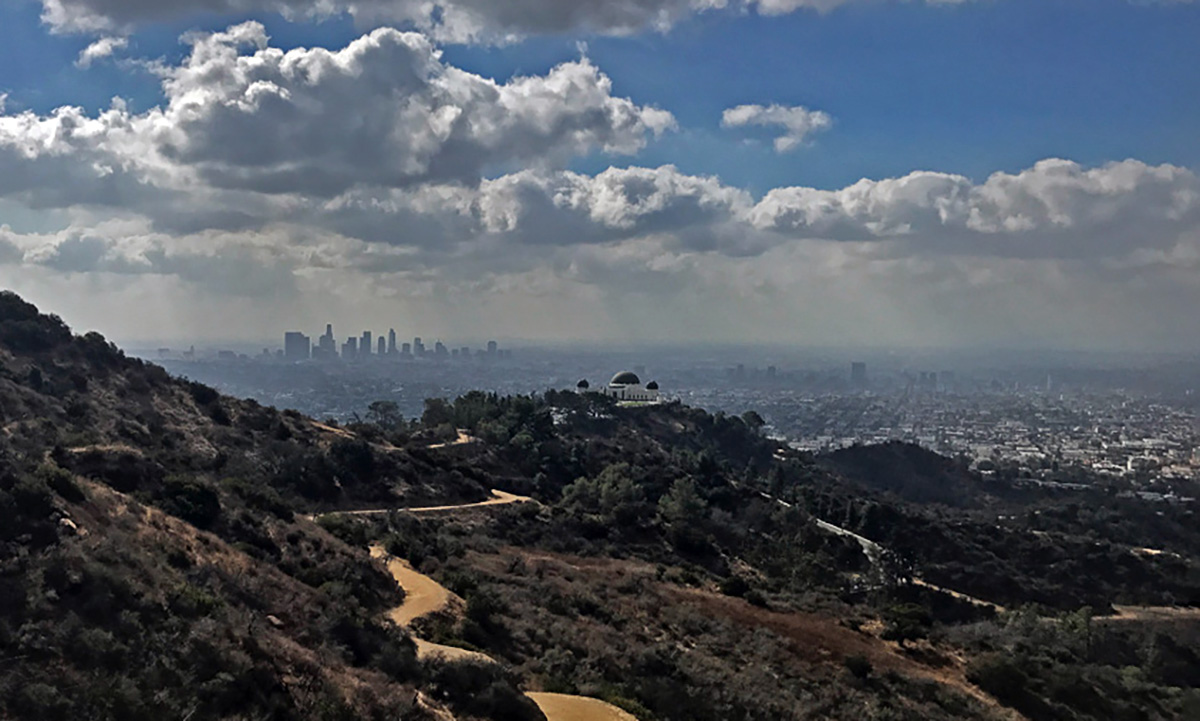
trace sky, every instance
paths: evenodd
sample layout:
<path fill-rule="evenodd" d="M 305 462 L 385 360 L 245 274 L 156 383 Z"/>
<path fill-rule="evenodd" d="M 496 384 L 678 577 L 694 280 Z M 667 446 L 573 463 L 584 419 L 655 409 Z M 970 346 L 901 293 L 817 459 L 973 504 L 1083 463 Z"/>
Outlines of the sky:
<path fill-rule="evenodd" d="M 0 5 L 0 287 L 12 289 L 76 326 L 129 342 L 277 339 L 292 328 L 318 335 L 330 321 L 341 336 L 396 328 L 400 336 L 632 343 L 763 343 L 817 346 L 1054 348 L 1200 351 L 1200 3 L 1189 0 L 362 0 L 8 0 Z"/>

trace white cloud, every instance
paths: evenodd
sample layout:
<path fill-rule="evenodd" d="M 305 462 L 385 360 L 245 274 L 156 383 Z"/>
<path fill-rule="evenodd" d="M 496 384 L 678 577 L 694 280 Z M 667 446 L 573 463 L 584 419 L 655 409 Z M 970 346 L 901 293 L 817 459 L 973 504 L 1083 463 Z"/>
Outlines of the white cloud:
<path fill-rule="evenodd" d="M 774 140 L 774 147 L 777 153 L 783 153 L 793 150 L 803 143 L 810 135 L 830 128 L 833 123 L 832 116 L 822 111 L 813 111 L 801 106 L 785 106 L 774 104 L 769 106 L 755 105 L 741 105 L 724 110 L 722 118 L 722 126 L 729 128 L 751 125 L 762 126 L 778 126 L 784 128 L 785 132 Z"/>
<path fill-rule="evenodd" d="M 611 96 L 611 81 L 586 59 L 561 64 L 544 76 L 519 77 L 501 84 L 442 63 L 439 52 L 424 35 L 387 29 L 375 30 L 341 50 L 299 49 L 286 52 L 270 48 L 262 26 L 250 23 L 195 39 L 192 53 L 182 66 L 168 70 L 164 85 L 170 103 L 164 113 L 172 137 L 164 140 L 163 152 L 177 162 L 194 168 L 213 185 L 276 192 L 307 192 L 332 195 L 358 184 L 394 187 L 434 181 L 475 182 L 486 169 L 510 164 L 553 166 L 594 151 L 626 155 L 642 149 L 648 135 L 656 135 L 675 126 L 671 114 Z"/>
<path fill-rule="evenodd" d="M 15 195 L 36 206 L 135 204 L 150 197 L 162 204 L 186 193 L 189 206 L 203 203 L 205 193 L 247 189 L 264 194 L 333 197 L 357 186 L 394 188 L 426 183 L 477 183 L 484 173 L 512 166 L 552 169 L 589 153 L 630 154 L 642 148 L 649 138 L 675 127 L 671 114 L 611 95 L 611 80 L 586 59 L 559 65 L 542 76 L 517 77 L 501 84 L 446 64 L 426 36 L 387 29 L 373 31 L 340 50 L 299 49 L 286 52 L 270 47 L 263 26 L 251 21 L 223 32 L 191 36 L 192 50 L 180 65 L 160 68 L 167 106 L 136 115 L 120 104 L 93 118 L 77 108 L 62 108 L 49 115 L 0 114 L 0 184 L 0 197 Z M 253 201 L 231 198 L 235 207 Z"/>
<path fill-rule="evenodd" d="M 79 68 L 88 68 L 98 60 L 109 58 L 118 50 L 125 49 L 128 45 L 128 39 L 121 37 L 105 36 L 93 42 L 80 52 L 75 64 Z"/>
<path fill-rule="evenodd" d="M 58 32 L 110 33 L 127 31 L 139 25 L 201 14 L 243 16 L 256 13 L 279 12 L 294 18 L 323 18 L 348 12 L 360 25 L 373 26 L 393 24 L 410 25 L 444 42 L 502 42 L 533 34 L 590 33 L 625 35 L 646 31 L 665 31 L 688 18 L 704 12 L 727 10 L 731 13 L 752 10 L 764 15 L 778 15 L 801 11 L 828 12 L 844 5 L 877 1 L 872 0 L 415 0 L 41 0 L 43 20 Z M 923 0 L 928 6 L 955 5 L 975 0 Z M 1190 0 L 1157 0 L 1161 2 L 1186 2 Z"/>
<path fill-rule="evenodd" d="M 946 252 L 988 253 L 1032 257 L 1047 255 L 1113 254 L 1136 247 L 1172 241 L 1180 231 L 1200 222 L 1200 181 L 1192 170 L 1170 165 L 1151 166 L 1133 159 L 1088 169 L 1068 160 L 1048 159 L 1016 174 L 996 173 L 978 186 L 963 176 L 921 171 L 897 179 L 865 180 L 835 191 L 799 187 L 772 189 L 747 216 L 754 227 L 794 236 L 849 240 L 901 239 L 914 243 L 937 244 Z"/>
<path fill-rule="evenodd" d="M 570 171 L 570 160 L 595 153 L 631 154 L 675 123 L 670 114 L 614 96 L 608 78 L 588 60 L 566 63 L 542 75 L 495 82 L 447 64 L 426 37 L 387 29 L 370 32 L 341 50 L 272 48 L 261 26 L 250 23 L 190 39 L 191 51 L 179 65 L 161 67 L 165 106 L 137 114 L 120 103 L 96 115 L 70 106 L 45 115 L 0 110 L 0 200 L 29 214 L 44 208 L 57 224 L 0 230 L 0 262 L 6 282 L 44 302 L 76 308 L 85 324 L 145 320 L 131 309 L 168 306 L 214 334 L 223 330 L 210 316 L 260 318 L 263 330 L 330 306 L 386 317 L 399 305 L 442 315 L 458 329 L 526 333 L 515 319 L 548 316 L 535 330 L 561 334 L 579 328 L 620 337 L 630 316 L 653 338 L 800 339 L 839 342 L 854 337 L 938 342 L 985 327 L 992 333 L 1087 339 L 1090 332 L 1159 343 L 1159 322 L 1200 301 L 1195 271 L 1200 253 L 1200 181 L 1191 169 L 1130 160 L 1093 167 L 1056 159 L 980 181 L 932 170 L 856 183 L 841 189 L 776 188 L 759 199 L 714 177 L 689 175 L 672 166 L 612 168 L 591 175 Z M 733 117 L 748 123 L 771 114 L 764 108 Z M 288 298 L 285 304 L 255 303 L 246 296 Z M 589 313 L 596 307 L 613 311 L 612 324 Z M 1045 307 L 1076 308 L 1045 319 Z M 1172 333 L 1200 332 L 1200 320 Z M 781 124 L 790 136 L 803 136 L 798 126 Z"/>

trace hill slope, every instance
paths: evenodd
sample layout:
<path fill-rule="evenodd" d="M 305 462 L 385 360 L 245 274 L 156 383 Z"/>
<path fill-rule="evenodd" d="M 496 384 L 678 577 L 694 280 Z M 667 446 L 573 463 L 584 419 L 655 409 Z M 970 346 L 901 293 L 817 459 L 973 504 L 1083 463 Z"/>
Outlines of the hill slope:
<path fill-rule="evenodd" d="M 521 690 L 598 696 L 647 721 L 726 719 L 1041 719 L 1174 718 L 1197 706 L 1200 638 L 1186 615 L 1162 615 L 1168 625 L 1094 624 L 1082 604 L 1183 600 L 1200 585 L 1196 567 L 1187 555 L 1148 555 L 1085 535 L 1084 513 L 1051 513 L 1055 531 L 1034 533 L 979 510 L 926 506 L 860 477 L 900 472 L 916 490 L 940 486 L 952 471 L 946 459 L 885 447 L 833 469 L 771 441 L 741 419 L 670 404 L 626 409 L 601 396 L 554 392 L 525 398 L 472 393 L 452 401 L 430 400 L 422 420 L 407 421 L 381 407 L 373 422 L 339 429 L 218 393 L 126 356 L 95 333 L 75 338 L 64 325 L 10 294 L 0 294 L 0 568 L 0 719 L 538 719 L 542 714 Z M 408 633 L 383 619 L 402 597 L 383 565 L 367 554 L 375 542 L 465 599 L 460 613 L 430 615 L 415 622 L 421 639 L 489 654 L 501 665 L 420 661 Z M 1033 601 L 1067 614 L 1019 612 L 997 619 L 991 609 L 909 582 L 915 572 L 938 584 L 1015 608 Z M 1142 539 L 1165 521 L 1190 549 L 1187 517 L 1139 516 L 1114 507 L 1124 537 Z M 889 552 L 868 556 L 853 537 L 828 532 L 834 524 L 882 544 Z M 537 499 L 535 504 L 486 505 L 492 488 Z M 390 513 L 412 506 L 447 507 L 433 513 Z M 446 445 L 455 435 L 478 440 Z"/>
<path fill-rule="evenodd" d="M 204 386 L 168 377 L 161 369 L 127 357 L 95 333 L 75 338 L 57 318 L 43 315 L 10 293 L 0 295 L 0 527 L 0 717 L 30 719 L 261 719 L 435 718 L 439 705 L 423 700 L 445 692 L 417 662 L 413 642 L 378 616 L 402 597 L 382 567 L 362 548 L 350 546 L 300 515 L 309 509 L 435 494 L 440 499 L 483 497 L 483 487 L 413 454 L 379 451 L 356 439 L 330 439 L 299 416 L 220 396 Z M 521 695 L 504 679 L 484 678 L 458 689 L 464 696 L 498 683 L 512 700 Z M 541 717 L 529 703 L 521 718 Z"/>

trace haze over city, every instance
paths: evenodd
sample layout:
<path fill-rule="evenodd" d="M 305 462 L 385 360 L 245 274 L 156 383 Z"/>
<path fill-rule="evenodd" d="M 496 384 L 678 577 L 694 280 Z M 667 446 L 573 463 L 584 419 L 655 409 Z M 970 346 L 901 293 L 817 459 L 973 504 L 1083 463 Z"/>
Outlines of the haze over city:
<path fill-rule="evenodd" d="M 614 342 L 1196 350 L 1200 341 L 1200 188 L 1196 134 L 1200 112 L 1200 4 L 1185 1 L 1005 0 L 970 2 L 775 1 L 531 2 L 515 6 L 467 1 L 405 2 L 23 0 L 0 10 L 0 281 L 79 326 L 132 342 L 274 339 L 282 329 L 387 328 L 451 337 Z"/>

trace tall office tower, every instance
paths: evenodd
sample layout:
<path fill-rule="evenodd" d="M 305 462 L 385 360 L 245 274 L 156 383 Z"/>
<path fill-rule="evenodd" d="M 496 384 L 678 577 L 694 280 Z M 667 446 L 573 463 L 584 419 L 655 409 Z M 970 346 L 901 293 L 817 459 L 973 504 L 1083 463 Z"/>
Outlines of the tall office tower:
<path fill-rule="evenodd" d="M 498 346 L 497 342 L 493 340 L 494 341 L 488 341 L 487 346 L 487 353 L 492 356 L 496 355 L 498 350 Z"/>
<path fill-rule="evenodd" d="M 435 342 L 435 348 L 434 352 L 436 357 L 442 358 L 448 355 L 447 347 L 439 340 Z"/>
<path fill-rule="evenodd" d="M 342 359 L 351 360 L 357 357 L 357 339 L 351 336 L 342 346 Z"/>
<path fill-rule="evenodd" d="M 337 357 L 337 345 L 331 324 L 327 324 L 325 333 L 319 340 L 320 357 L 324 359 L 331 359 Z M 318 355 L 314 351 L 314 356 Z"/>
<path fill-rule="evenodd" d="M 291 361 L 306 360 L 310 358 L 311 354 L 311 342 L 309 337 L 300 332 L 286 332 L 284 339 L 284 355 L 287 360 Z"/>
<path fill-rule="evenodd" d="M 402 344 L 401 355 L 406 357 L 412 355 L 412 344 L 410 343 L 406 342 Z"/>
<path fill-rule="evenodd" d="M 396 333 L 394 329 L 389 329 L 387 345 L 387 353 L 390 355 L 395 355 L 397 351 Z"/>
<path fill-rule="evenodd" d="M 420 337 L 415 337 L 413 341 L 413 354 L 418 357 L 424 356 L 425 352 L 425 347 Z"/>
<path fill-rule="evenodd" d="M 851 382 L 856 385 L 863 386 L 867 384 L 867 367 L 865 362 L 852 362 L 851 367 Z"/>
<path fill-rule="evenodd" d="M 370 356 L 372 349 L 372 331 L 363 331 L 359 344 L 359 354 L 362 356 Z"/>
<path fill-rule="evenodd" d="M 380 336 L 377 341 L 377 355 L 381 356 L 385 356 L 387 353 L 387 346 L 385 338 L 382 336 Z"/>
<path fill-rule="evenodd" d="M 470 357 L 471 353 L 470 348 L 465 346 L 460 349 L 460 354 L 459 352 L 460 357 L 467 358 L 465 357 Z"/>

